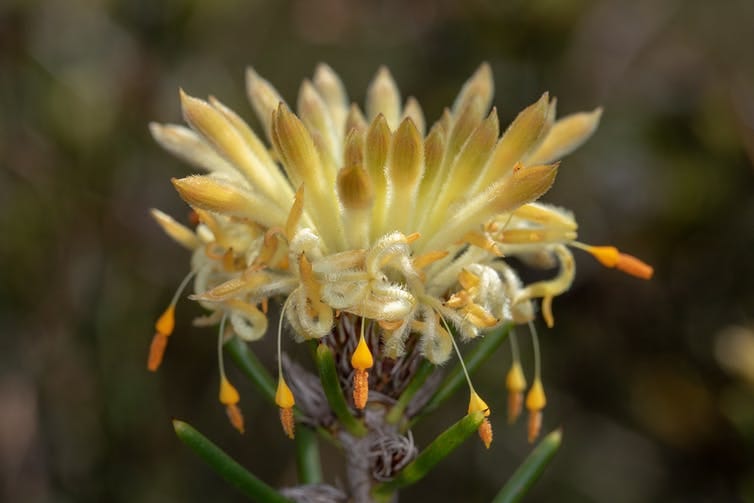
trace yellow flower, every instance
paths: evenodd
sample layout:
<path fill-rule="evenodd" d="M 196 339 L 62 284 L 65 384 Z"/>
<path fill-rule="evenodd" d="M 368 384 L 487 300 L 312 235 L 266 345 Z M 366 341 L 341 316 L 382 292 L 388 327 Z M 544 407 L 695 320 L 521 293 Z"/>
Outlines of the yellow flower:
<path fill-rule="evenodd" d="M 534 300 L 541 299 L 544 318 L 552 326 L 551 299 L 569 289 L 575 272 L 571 246 L 588 250 L 608 265 L 651 275 L 651 269 L 617 254 L 576 242 L 577 223 L 570 211 L 536 202 L 553 184 L 561 158 L 582 144 L 596 129 L 602 109 L 555 119 L 555 101 L 546 93 L 517 116 L 501 136 L 497 113 L 491 106 L 494 88 L 490 67 L 483 63 L 465 84 L 451 107 L 426 131 L 424 114 L 416 99 L 403 100 L 389 71 L 381 67 L 368 89 L 364 111 L 348 101 L 342 82 L 328 65 L 318 65 L 312 80 L 302 83 L 294 113 L 275 89 L 252 69 L 247 71 L 247 92 L 265 132 L 266 143 L 236 114 L 213 97 L 206 101 L 180 93 L 184 118 L 189 126 L 150 124 L 152 134 L 163 147 L 206 173 L 172 180 L 177 190 L 199 217 L 194 230 L 155 210 L 154 217 L 170 236 L 193 252 L 194 299 L 216 315 L 210 321 L 226 316 L 236 335 L 249 342 L 261 338 L 267 331 L 266 305 L 270 298 L 285 299 L 285 316 L 299 340 L 324 337 L 347 314 L 382 329 L 381 358 L 404 356 L 409 338 L 414 333 L 419 343 L 410 345 L 435 364 L 443 363 L 452 352 L 452 335 L 444 327 L 444 319 L 467 340 L 505 322 L 526 323 L 535 316 Z M 524 286 L 507 257 L 537 257 L 560 268 L 553 278 Z"/>

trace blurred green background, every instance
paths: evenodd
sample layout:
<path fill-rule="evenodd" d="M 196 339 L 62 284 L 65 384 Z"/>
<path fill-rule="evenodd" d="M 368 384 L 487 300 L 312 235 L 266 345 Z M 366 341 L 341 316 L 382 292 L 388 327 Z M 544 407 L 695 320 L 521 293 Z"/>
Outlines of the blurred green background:
<path fill-rule="evenodd" d="M 754 3 L 749 0 L 716 2 L 589 0 L 440 1 L 166 1 L 4 0 L 0 9 L 0 501 L 83 502 L 243 501 L 174 437 L 169 419 L 176 416 L 191 422 L 274 486 L 295 483 L 293 448 L 280 431 L 276 415 L 236 373 L 249 430 L 240 437 L 230 427 L 216 398 L 215 331 L 189 325 L 199 308 L 184 300 L 178 307 L 178 326 L 162 370 L 153 376 L 144 369 L 153 323 L 187 269 L 188 255 L 160 232 L 146 211 L 155 206 L 183 219 L 188 212 L 168 180 L 190 170 L 158 147 L 148 135 L 148 121 L 179 122 L 178 87 L 198 96 L 214 95 L 250 119 L 243 79 L 245 65 L 252 65 L 293 103 L 299 84 L 323 60 L 340 73 L 354 101 L 362 102 L 366 87 L 380 63 L 390 67 L 404 95 L 418 96 L 430 121 L 436 119 L 480 61 L 489 61 L 495 73 L 497 106 L 504 124 L 547 89 L 558 97 L 561 114 L 604 106 L 603 123 L 593 139 L 562 165 L 558 181 L 544 200 L 574 209 L 583 241 L 616 245 L 653 263 L 657 277 L 647 283 L 604 269 L 582 254 L 577 256 L 578 278 L 572 290 L 555 301 L 556 328 L 542 331 L 545 381 L 550 398 L 544 428 L 564 427 L 564 447 L 528 501 L 597 502 L 754 501 L 754 61 Z M 528 451 L 523 425 L 505 426 L 503 380 L 510 356 L 503 350 L 481 370 L 476 386 L 495 411 L 495 442 L 488 453 L 475 440 L 466 444 L 419 486 L 406 492 L 404 501 L 488 501 Z M 421 446 L 465 411 L 465 393 L 414 431 Z M 325 451 L 330 482 L 341 474 L 336 453 Z M 268 339 L 255 345 L 259 355 L 274 367 Z"/>

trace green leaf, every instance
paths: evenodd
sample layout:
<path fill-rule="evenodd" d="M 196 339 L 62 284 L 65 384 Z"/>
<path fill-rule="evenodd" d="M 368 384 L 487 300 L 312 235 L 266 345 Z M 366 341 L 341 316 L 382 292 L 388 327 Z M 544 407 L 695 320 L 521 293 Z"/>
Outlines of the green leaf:
<path fill-rule="evenodd" d="M 341 423 L 352 435 L 360 437 L 366 435 L 367 430 L 363 423 L 353 416 L 350 411 L 339 382 L 333 354 L 330 348 L 324 344 L 319 344 L 316 351 L 316 361 L 322 386 L 329 404 L 331 408 Z"/>
<path fill-rule="evenodd" d="M 179 420 L 173 420 L 173 425 L 178 438 L 192 449 L 222 477 L 227 481 L 239 489 L 252 500 L 265 503 L 294 503 L 283 496 L 273 488 L 263 482 L 240 465 L 217 446 L 187 423 Z"/>
<path fill-rule="evenodd" d="M 466 366 L 470 374 L 471 374 L 482 365 L 503 342 L 508 336 L 511 326 L 507 324 L 486 335 L 473 349 L 465 359 Z M 457 392 L 461 387 L 466 385 L 465 378 L 461 365 L 459 363 L 454 369 L 444 380 L 438 389 L 430 400 L 422 410 L 421 414 L 415 417 L 412 422 L 412 426 L 428 414 L 435 410 L 443 403 Z"/>
<path fill-rule="evenodd" d="M 415 483 L 421 479 L 439 463 L 459 446 L 471 435 L 476 431 L 484 419 L 484 412 L 478 411 L 467 415 L 443 432 L 418 455 L 416 459 L 403 468 L 393 480 L 376 485 L 372 492 L 378 502 L 389 501 L 395 491 Z"/>
<path fill-rule="evenodd" d="M 514 503 L 519 501 L 530 489 L 543 472 L 561 445 L 562 435 L 562 431 L 559 429 L 552 432 L 542 439 L 536 447 L 514 473 L 506 484 L 500 491 L 491 503 Z"/>
<path fill-rule="evenodd" d="M 276 390 L 275 382 L 267 370 L 250 349 L 248 348 L 247 344 L 238 337 L 232 337 L 229 341 L 225 343 L 225 347 L 235 363 L 244 374 L 252 381 L 267 400 L 273 404 Z"/>
<path fill-rule="evenodd" d="M 297 470 L 300 484 L 317 484 L 322 482 L 322 472 L 320 462 L 319 448 L 317 438 L 315 433 L 310 427 L 302 426 L 297 430 L 295 438 Z"/>

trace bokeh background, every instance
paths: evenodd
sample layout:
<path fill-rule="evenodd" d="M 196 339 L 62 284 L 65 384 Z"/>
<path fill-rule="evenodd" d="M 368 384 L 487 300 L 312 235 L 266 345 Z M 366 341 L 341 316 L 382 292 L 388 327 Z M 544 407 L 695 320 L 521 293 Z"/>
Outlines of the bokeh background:
<path fill-rule="evenodd" d="M 263 404 L 249 383 L 240 384 L 249 430 L 241 438 L 229 426 L 216 399 L 215 331 L 189 325 L 199 308 L 184 300 L 165 366 L 156 376 L 145 372 L 145 358 L 154 322 L 187 269 L 188 257 L 156 228 L 147 210 L 157 206 L 183 219 L 188 212 L 168 181 L 190 170 L 156 146 L 146 129 L 148 121 L 179 122 L 178 87 L 198 96 L 213 94 L 251 120 L 244 92 L 244 68 L 251 64 L 293 103 L 301 81 L 323 60 L 340 72 L 354 100 L 362 103 L 366 86 L 380 64 L 389 65 L 405 96 L 416 95 L 433 121 L 480 62 L 489 61 L 495 73 L 497 106 L 504 124 L 547 89 L 558 97 L 561 114 L 604 106 L 603 123 L 592 141 L 563 163 L 557 184 L 544 199 L 576 211 L 583 240 L 597 244 L 612 243 L 655 264 L 657 277 L 647 283 L 601 268 L 585 255 L 577 256 L 579 275 L 572 290 L 555 301 L 556 328 L 543 330 L 544 374 L 550 400 L 544 427 L 564 427 L 564 446 L 528 501 L 593 502 L 754 501 L 754 55 L 754 3 L 749 0 L 724 1 L 638 0 L 386 1 L 310 0 L 260 1 L 4 0 L 0 8 L 0 500 L 11 502 L 86 502 L 243 501 L 172 435 L 171 416 L 189 420 L 272 485 L 294 484 L 293 446 L 280 433 L 276 412 Z M 407 501 L 488 501 L 529 450 L 522 426 L 505 426 L 503 380 L 510 356 L 503 350 L 478 374 L 477 387 L 496 411 L 494 447 L 486 453 L 478 442 L 469 442 L 403 498 Z M 421 446 L 465 411 L 465 393 L 414 431 Z M 338 456 L 325 451 L 330 481 L 339 477 Z M 273 368 L 270 340 L 257 344 L 258 353 Z"/>

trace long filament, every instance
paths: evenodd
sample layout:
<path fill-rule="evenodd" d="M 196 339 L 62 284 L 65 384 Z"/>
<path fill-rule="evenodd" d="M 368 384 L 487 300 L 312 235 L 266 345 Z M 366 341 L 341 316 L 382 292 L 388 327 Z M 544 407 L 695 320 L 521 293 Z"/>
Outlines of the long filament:
<path fill-rule="evenodd" d="M 541 378 L 541 358 L 540 353 L 539 340 L 537 332 L 535 327 L 531 319 L 528 323 L 529 327 L 532 337 L 532 342 L 534 355 L 535 373 L 535 379 Z"/>
<path fill-rule="evenodd" d="M 226 311 L 221 319 L 219 327 L 218 340 L 217 344 L 218 358 L 218 364 L 221 377 L 225 379 L 225 374 L 223 353 L 223 349 L 225 326 L 228 315 Z"/>
<path fill-rule="evenodd" d="M 446 329 L 448 333 L 455 351 L 457 355 L 469 387 L 472 392 L 475 392 L 473 385 L 463 359 L 452 332 L 449 327 L 447 322 L 441 313 L 437 312 Z"/>

